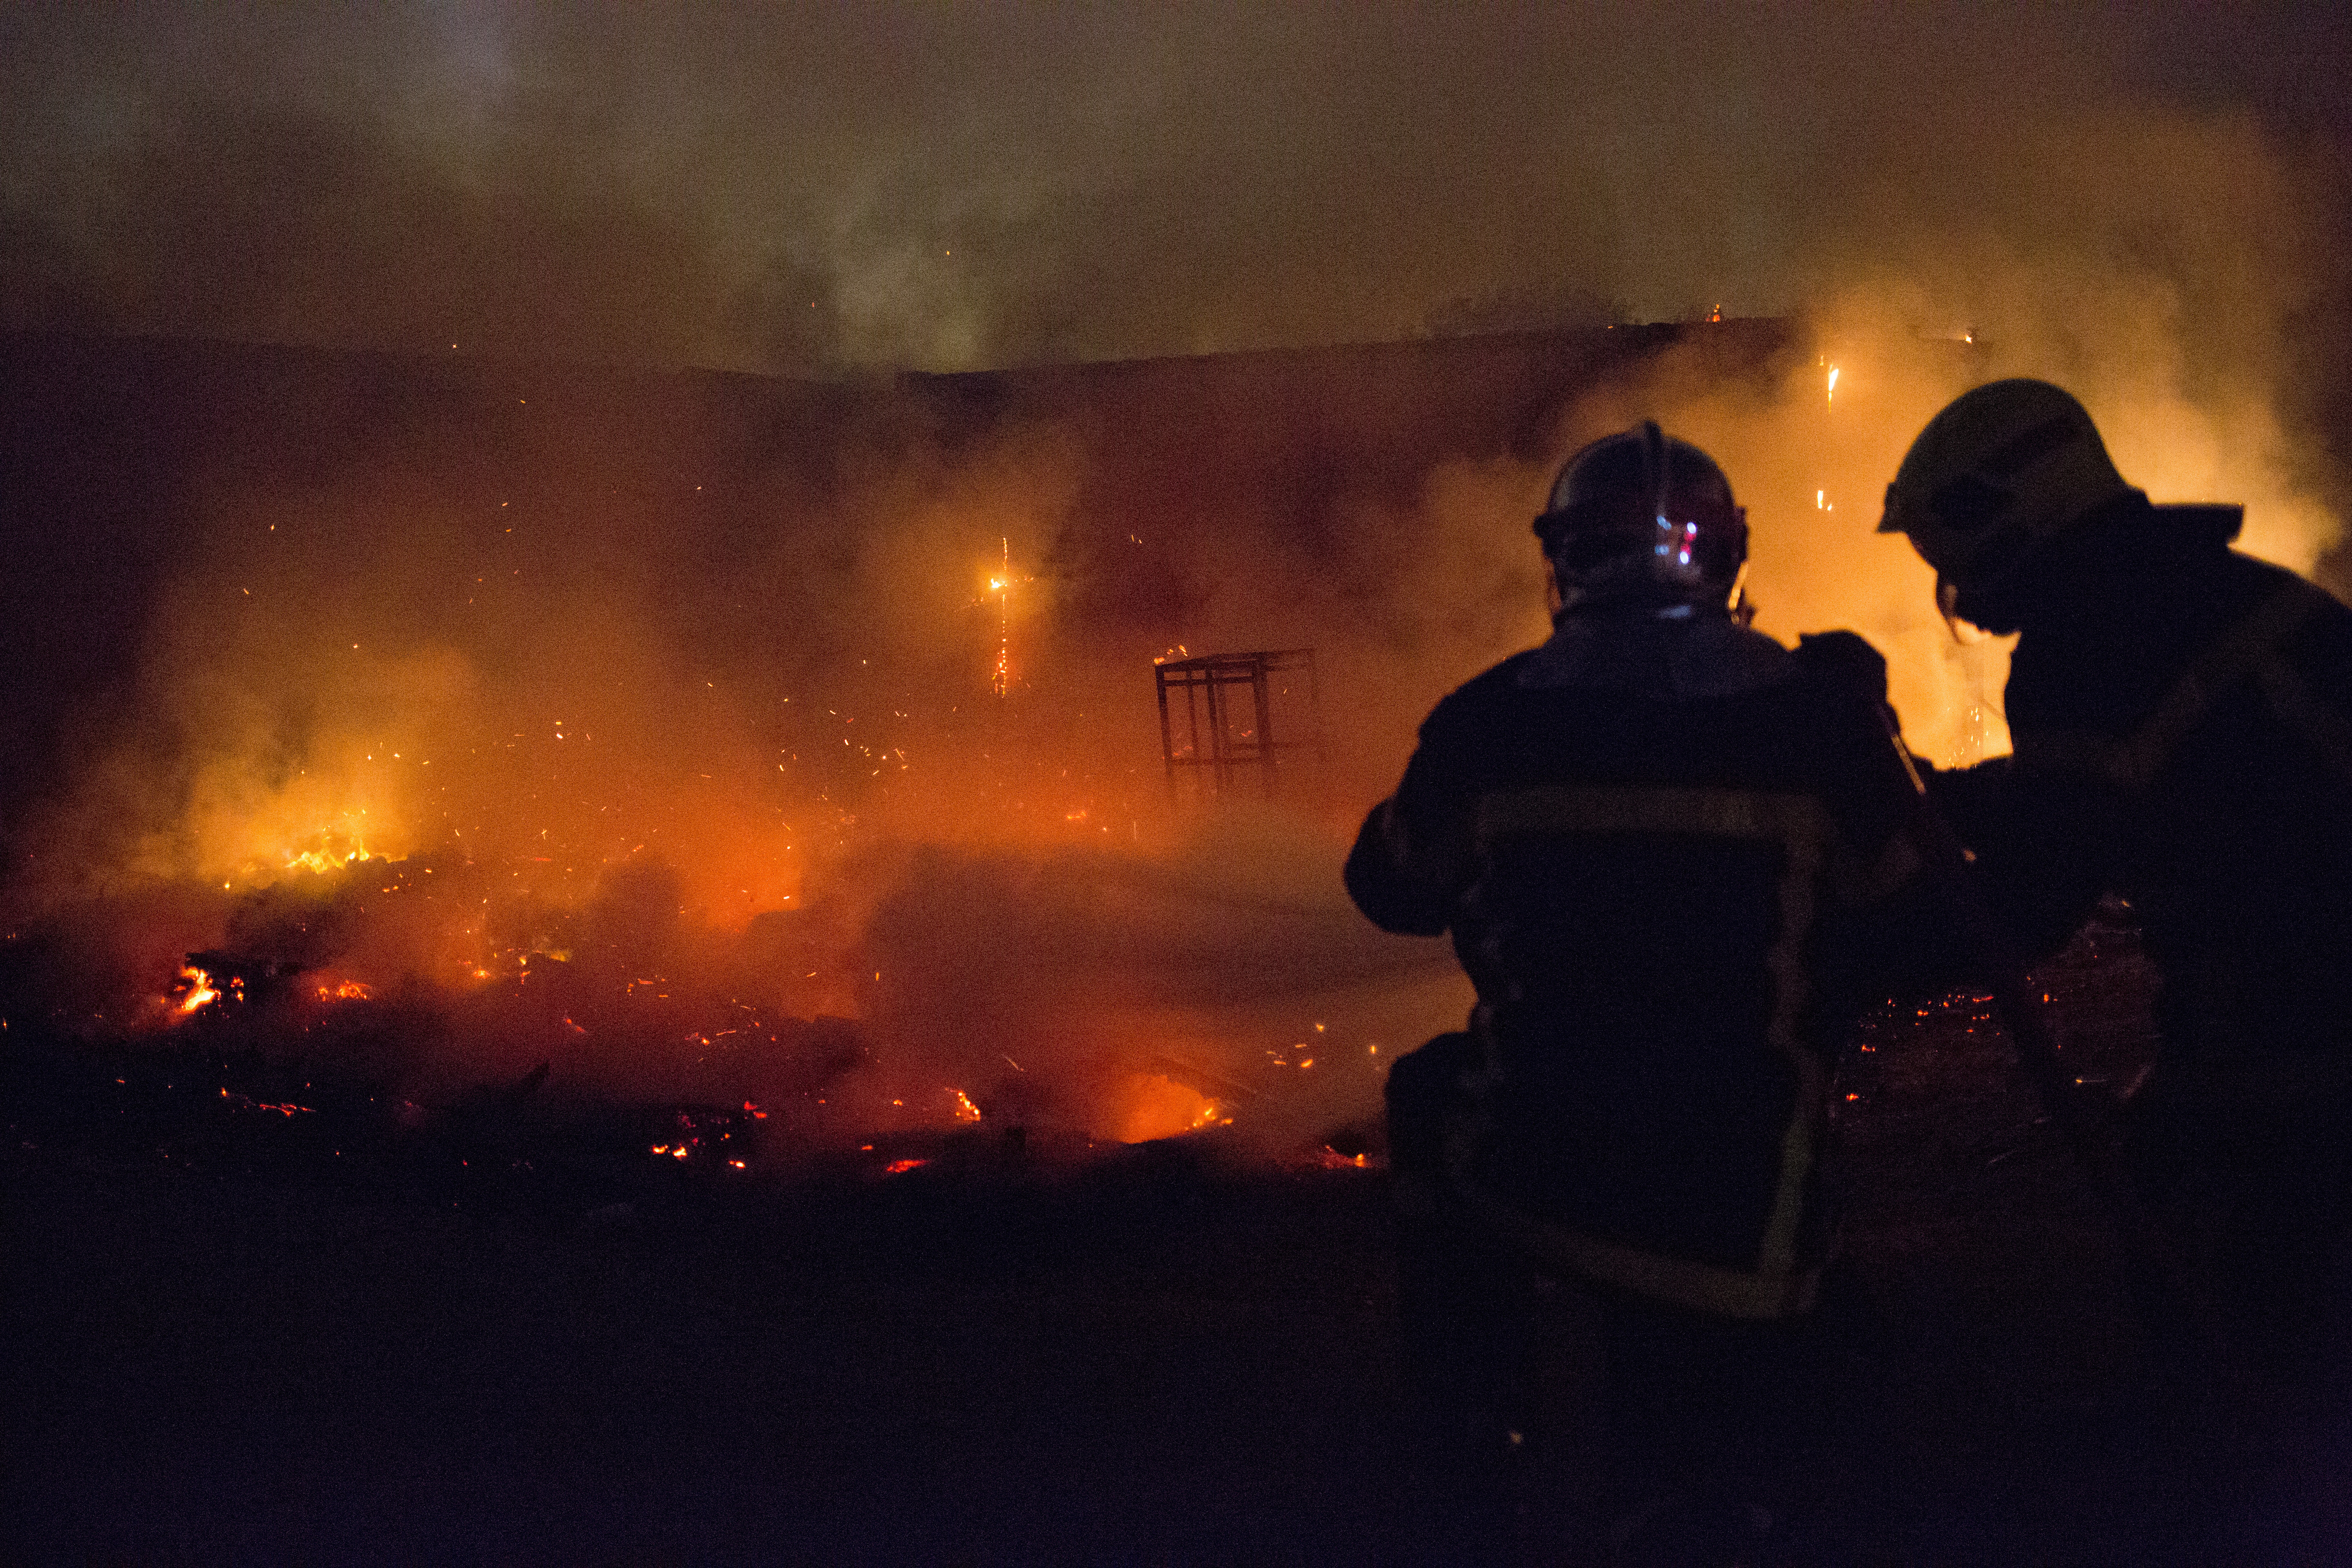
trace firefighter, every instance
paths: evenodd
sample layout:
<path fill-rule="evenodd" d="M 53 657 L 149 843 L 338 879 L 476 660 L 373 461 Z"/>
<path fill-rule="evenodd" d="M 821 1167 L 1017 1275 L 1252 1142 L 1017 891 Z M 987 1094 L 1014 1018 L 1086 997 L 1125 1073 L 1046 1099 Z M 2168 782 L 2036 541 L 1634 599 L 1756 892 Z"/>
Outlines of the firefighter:
<path fill-rule="evenodd" d="M 2289 1382 L 2320 1370 L 2331 1254 L 2343 1236 L 2352 1181 L 2352 611 L 2296 574 L 2233 552 L 2240 506 L 2155 504 L 2121 478 L 2082 404 L 2055 385 L 2017 378 L 1977 387 L 1937 414 L 1911 447 L 1888 490 L 1881 531 L 1902 531 L 1933 568 L 1946 611 L 1991 632 L 2018 634 L 2005 700 L 2015 753 L 1937 780 L 1937 795 L 1975 850 L 1995 900 L 2032 952 L 2063 944 L 2103 894 L 2128 901 L 2160 979 L 2157 1062 L 2126 1111 L 2127 1150 L 2146 1197 L 2206 1271 L 2241 1350 Z"/>
<path fill-rule="evenodd" d="M 1628 1484 L 1615 1505 L 1633 1534 L 1669 1515 L 1725 1542 L 1769 1521 L 1803 1432 L 1806 1330 L 1830 1245 L 1822 1164 L 1834 1045 L 1861 1007 L 1885 997 L 1905 954 L 1946 951 L 1919 878 L 1884 718 L 1885 664 L 1862 638 L 1836 632 L 1786 649 L 1732 613 L 1748 530 L 1724 473 L 1706 454 L 1646 423 L 1588 445 L 1566 464 L 1536 525 L 1548 571 L 1554 635 L 1454 691 L 1430 714 L 1396 793 L 1371 811 L 1347 861 L 1346 884 L 1361 910 L 1389 931 L 1450 935 L 1479 998 L 1467 1026 L 1398 1060 L 1387 1087 L 1404 1341 L 1427 1415 L 1452 1424 L 1465 1447 L 1522 1443 L 1528 1429 L 1538 1289 L 1585 1295 L 1602 1327 L 1610 1444 Z"/>

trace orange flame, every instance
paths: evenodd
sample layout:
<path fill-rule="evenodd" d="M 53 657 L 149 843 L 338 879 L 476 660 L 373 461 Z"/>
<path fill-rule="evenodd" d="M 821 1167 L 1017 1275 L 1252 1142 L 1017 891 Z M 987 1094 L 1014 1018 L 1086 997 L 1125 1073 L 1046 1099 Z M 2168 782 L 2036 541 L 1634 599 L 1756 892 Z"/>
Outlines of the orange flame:
<path fill-rule="evenodd" d="M 1114 1135 L 1120 1142 L 1136 1143 L 1179 1136 L 1213 1126 L 1231 1124 L 1233 1118 L 1223 1104 L 1189 1085 L 1160 1074 L 1140 1074 L 1129 1080 L 1129 1093 L 1119 1111 Z"/>
<path fill-rule="evenodd" d="M 182 1016 L 191 1015 L 219 998 L 220 993 L 215 986 L 207 971 L 193 965 L 183 965 L 179 979 L 189 986 L 188 992 L 174 1005 L 175 1014 Z"/>

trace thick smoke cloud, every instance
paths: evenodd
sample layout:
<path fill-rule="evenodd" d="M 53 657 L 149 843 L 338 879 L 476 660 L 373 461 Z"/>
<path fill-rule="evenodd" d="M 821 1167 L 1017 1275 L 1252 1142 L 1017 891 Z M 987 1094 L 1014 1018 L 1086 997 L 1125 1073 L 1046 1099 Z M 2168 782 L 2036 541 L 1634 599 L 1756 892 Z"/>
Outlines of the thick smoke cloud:
<path fill-rule="evenodd" d="M 2026 247 L 2061 229 L 2158 263 L 2223 164 L 2303 185 L 2290 230 L 2342 208 L 2340 79 L 2352 61 L 2341 19 L 2292 6 L 2222 16 L 2052 16 L 2039 6 L 1723 12 L 1717 7 L 1292 7 L 735 6 L 583 12 L 517 6 L 18 9 L 5 27 L 5 296 L 10 324 L 76 321 L 120 329 L 764 368 L 882 363 L 939 367 L 1392 338 L 1425 329 L 1592 318 L 1784 312 L 1812 300 L 1826 278 L 1871 258 L 1933 267 L 1944 289 L 1992 282 L 1969 258 L 1969 237 L 1996 234 Z M 2051 155 L 2103 187 L 2088 212 Z M 2141 120 L 2179 128 L 2169 146 L 2127 134 Z"/>
<path fill-rule="evenodd" d="M 16 11 L 0 27 L 0 323 L 456 353 L 446 399 L 306 395 L 338 458 L 205 475 L 174 522 L 189 539 L 140 636 L 137 681 L 76 734 L 72 782 L 17 847 L 35 883 L 61 868 L 147 887 L 109 934 L 138 976 L 198 942 L 335 940 L 337 962 L 387 982 L 531 950 L 863 1016 L 886 1037 L 901 1093 L 1116 1100 L 1163 1056 L 1239 1079 L 1267 1050 L 1354 1064 L 1312 1116 L 1360 1115 L 1378 1079 L 1363 1063 L 1460 1016 L 1442 948 L 1383 941 L 1353 921 L 1330 876 L 1346 827 L 1391 782 L 1434 698 L 1544 630 L 1528 517 L 1567 450 L 1646 415 L 1717 452 L 1754 514 L 1760 625 L 1779 636 L 1850 624 L 1885 647 L 1914 742 L 1942 762 L 2000 748 L 2000 647 L 1954 641 L 1902 542 L 1873 535 L 1877 497 L 1909 437 L 1954 392 L 1996 374 L 2049 375 L 2086 398 L 2128 476 L 2162 499 L 2242 499 L 2261 552 L 2326 571 L 2346 503 L 2347 219 L 2341 24 L 2326 17 L 2051 18 L 2041 10 L 1820 14 L 1234 7 L 1076 13 L 1008 7 L 634 10 L 588 18 L 519 8 Z M 1296 379 L 1230 361 L 881 395 L 865 375 L 1698 316 L 1796 315 L 1786 353 L 1729 366 L 1701 340 L 1498 437 L 1462 400 L 1510 383 L 1381 358 Z M 1162 814 L 1147 660 L 1175 644 L 1318 648 L 1334 753 L 1324 796 L 1291 812 L 1185 824 Z M 304 925 L 251 888 L 293 856 L 361 845 L 458 886 L 341 924 Z M 609 399 L 494 363 L 517 358 L 825 373 L 751 419 L 689 388 Z M 1024 694 L 990 700 L 988 570 L 1007 541 Z M 577 1041 L 507 1018 L 474 1032 L 521 1065 Z M 600 1068 L 637 1083 L 681 1069 L 675 1039 Z"/>

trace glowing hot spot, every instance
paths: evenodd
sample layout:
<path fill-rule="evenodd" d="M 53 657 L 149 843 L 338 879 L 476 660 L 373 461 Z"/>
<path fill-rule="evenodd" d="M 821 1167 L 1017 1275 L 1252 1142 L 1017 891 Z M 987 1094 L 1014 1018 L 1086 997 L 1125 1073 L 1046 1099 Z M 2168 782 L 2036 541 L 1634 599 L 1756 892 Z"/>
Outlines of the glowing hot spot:
<path fill-rule="evenodd" d="M 1232 1118 L 1215 1100 L 1185 1084 L 1159 1074 L 1137 1075 L 1128 1081 L 1112 1135 L 1120 1142 L 1138 1143 L 1182 1135 L 1209 1126 L 1229 1124 Z"/>
<path fill-rule="evenodd" d="M 217 999 L 221 994 L 205 970 L 193 965 L 184 965 L 180 972 L 179 984 L 187 989 L 173 1003 L 174 1012 L 180 1016 L 191 1015 Z"/>

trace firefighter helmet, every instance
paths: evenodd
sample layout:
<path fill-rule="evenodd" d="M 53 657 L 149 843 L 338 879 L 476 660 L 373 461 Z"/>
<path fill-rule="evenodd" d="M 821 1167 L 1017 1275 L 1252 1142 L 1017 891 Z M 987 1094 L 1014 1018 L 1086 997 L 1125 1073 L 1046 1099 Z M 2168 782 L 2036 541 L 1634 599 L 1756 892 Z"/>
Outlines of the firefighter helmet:
<path fill-rule="evenodd" d="M 2119 476 L 2087 411 L 2073 395 L 2043 381 L 2020 378 L 1990 383 L 1961 395 L 1931 420 L 1908 449 L 1889 489 L 1879 532 L 1904 532 L 1946 585 L 1961 594 L 1982 594 L 2013 580 L 2018 569 L 2047 539 L 2116 499 L 2136 493 Z"/>
<path fill-rule="evenodd" d="M 1702 449 L 1664 434 L 1655 421 L 1644 421 L 1631 429 L 1593 441 L 1570 457 L 1558 476 L 1546 510 L 1533 523 L 1553 568 L 1562 609 L 1618 604 L 1653 607 L 1727 605 L 1747 555 L 1746 510 L 1737 504 L 1724 472 Z"/>

